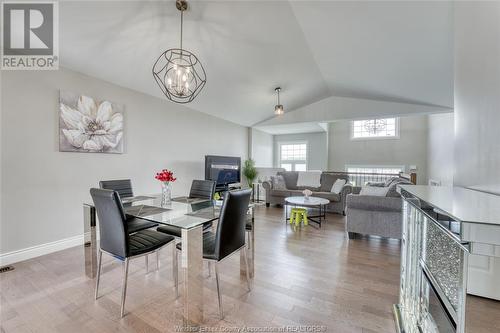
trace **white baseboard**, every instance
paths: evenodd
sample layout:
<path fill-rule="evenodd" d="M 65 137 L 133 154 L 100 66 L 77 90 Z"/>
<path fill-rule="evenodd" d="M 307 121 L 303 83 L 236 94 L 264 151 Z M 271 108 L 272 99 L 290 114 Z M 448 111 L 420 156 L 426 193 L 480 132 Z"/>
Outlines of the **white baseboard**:
<path fill-rule="evenodd" d="M 44 255 L 63 250 L 69 248 L 84 244 L 84 234 L 56 241 L 35 246 L 19 250 L 13 251 L 8 253 L 0 254 L 0 266 L 8 265 L 33 258 Z"/>

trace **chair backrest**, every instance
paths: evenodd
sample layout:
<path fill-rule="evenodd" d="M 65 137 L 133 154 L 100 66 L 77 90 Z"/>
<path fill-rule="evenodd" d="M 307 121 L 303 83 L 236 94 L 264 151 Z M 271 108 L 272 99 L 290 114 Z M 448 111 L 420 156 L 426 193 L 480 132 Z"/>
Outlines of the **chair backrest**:
<path fill-rule="evenodd" d="M 127 257 L 128 249 L 127 235 L 126 218 L 121 201 L 120 196 L 117 191 L 93 188 L 90 191 L 96 210 L 99 221 L 100 243 L 100 247 L 101 249 L 118 257 L 123 258 Z"/>
<path fill-rule="evenodd" d="M 189 198 L 196 198 L 209 199 L 209 200 L 213 199 L 215 192 L 216 183 L 215 181 L 207 180 L 193 180 L 192 183 L 190 191 Z"/>
<path fill-rule="evenodd" d="M 133 197 L 133 193 L 131 181 L 130 179 L 123 179 L 121 180 L 109 180 L 101 181 L 99 182 L 99 186 L 102 190 L 103 189 L 113 190 L 118 192 L 121 198 L 124 198 Z"/>
<path fill-rule="evenodd" d="M 216 239 L 215 254 L 219 261 L 240 248 L 245 245 L 245 234 L 246 216 L 251 194 L 251 189 L 246 189 L 227 192 L 225 195 L 223 206 L 222 206 L 216 233 Z"/>

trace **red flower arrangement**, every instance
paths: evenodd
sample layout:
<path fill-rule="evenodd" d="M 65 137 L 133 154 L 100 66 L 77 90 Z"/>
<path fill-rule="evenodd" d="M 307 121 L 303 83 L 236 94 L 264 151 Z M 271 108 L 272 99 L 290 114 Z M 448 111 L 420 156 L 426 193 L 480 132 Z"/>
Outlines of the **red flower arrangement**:
<path fill-rule="evenodd" d="M 156 173 L 155 178 L 156 179 L 162 182 L 172 182 L 176 181 L 176 179 L 173 175 L 173 172 L 166 169 L 164 169 L 160 172 Z"/>

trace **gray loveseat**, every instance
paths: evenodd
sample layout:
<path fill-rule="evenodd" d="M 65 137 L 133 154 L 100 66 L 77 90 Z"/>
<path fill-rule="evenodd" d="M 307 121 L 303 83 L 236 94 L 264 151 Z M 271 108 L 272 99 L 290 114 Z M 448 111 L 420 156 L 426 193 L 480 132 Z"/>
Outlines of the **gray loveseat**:
<path fill-rule="evenodd" d="M 327 211 L 344 214 L 345 210 L 346 196 L 352 192 L 352 186 L 349 184 L 344 185 L 341 192 L 338 194 L 330 192 L 335 181 L 340 178 L 348 180 L 347 174 L 323 172 L 321 175 L 320 186 L 319 188 L 306 187 L 297 187 L 298 172 L 290 171 L 284 171 L 277 174 L 283 176 L 286 185 L 286 189 L 273 189 L 273 183 L 270 181 L 263 182 L 263 186 L 266 191 L 266 204 L 269 208 L 270 203 L 271 204 L 283 205 L 286 197 L 295 196 L 303 196 L 302 191 L 307 188 L 313 192 L 312 196 L 324 198 L 330 200 L 330 203 L 327 207 Z"/>
<path fill-rule="evenodd" d="M 391 238 L 401 239 L 402 227 L 402 199 L 396 190 L 397 184 L 412 184 L 408 179 L 398 177 L 389 179 L 384 183 L 369 184 L 368 186 L 388 187 L 389 188 L 386 196 L 360 195 L 361 187 L 353 187 L 353 194 L 348 195 L 346 199 L 346 230 L 350 239 L 356 238 L 357 234 L 374 235 Z"/>

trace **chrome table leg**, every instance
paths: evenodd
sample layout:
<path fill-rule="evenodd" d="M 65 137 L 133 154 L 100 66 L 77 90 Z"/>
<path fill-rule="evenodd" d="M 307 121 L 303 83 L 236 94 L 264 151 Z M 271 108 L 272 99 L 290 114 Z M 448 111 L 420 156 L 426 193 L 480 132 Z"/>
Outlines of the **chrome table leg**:
<path fill-rule="evenodd" d="M 125 313 L 125 303 L 127 286 L 127 282 L 129 265 L 129 260 L 130 259 L 126 258 L 123 265 L 123 281 L 122 288 L 121 307 L 121 317 L 123 317 Z"/>
<path fill-rule="evenodd" d="M 95 207 L 84 203 L 83 207 L 84 239 L 84 251 L 85 269 L 85 273 L 87 277 L 92 279 L 96 277 L 97 265 L 97 250 L 96 227 L 96 214 Z"/>
<path fill-rule="evenodd" d="M 98 298 L 98 291 L 100 279 L 101 270 L 102 260 L 102 252 L 99 248 L 98 260 L 97 275 L 95 289 L 95 300 L 99 299 Z"/>
<path fill-rule="evenodd" d="M 251 208 L 251 213 L 249 217 L 252 227 L 250 231 L 248 236 L 249 240 L 248 242 L 250 246 L 249 251 L 247 251 L 248 267 L 248 273 L 251 279 L 254 277 L 254 265 L 255 243 L 255 227 L 254 208 Z M 244 277 L 247 273 L 247 265 L 245 265 L 245 260 L 244 253 L 240 250 L 240 275 Z"/>
<path fill-rule="evenodd" d="M 215 268 L 216 282 L 218 298 L 219 309 L 220 319 L 223 319 L 224 317 L 223 309 L 222 298 L 220 287 L 219 273 L 218 266 L 219 266 L 218 263 L 215 263 Z"/>
<path fill-rule="evenodd" d="M 248 266 L 247 250 L 246 247 L 243 247 L 242 252 L 243 250 L 245 264 L 246 268 L 246 276 L 248 291 L 251 291 L 250 276 Z"/>
<path fill-rule="evenodd" d="M 178 284 L 179 284 L 178 277 L 178 255 L 176 245 L 174 240 L 172 247 L 173 253 L 173 277 L 175 288 L 175 294 L 177 299 L 179 297 L 179 293 Z"/>
<path fill-rule="evenodd" d="M 195 327 L 200 325 L 203 321 L 203 260 L 202 226 L 200 226 L 190 229 L 182 229 L 182 240 L 181 267 L 183 272 L 184 284 L 183 288 L 184 322 L 184 326 Z"/>

